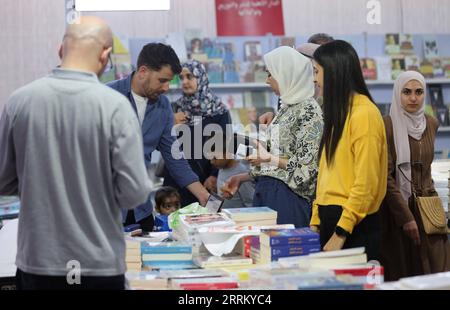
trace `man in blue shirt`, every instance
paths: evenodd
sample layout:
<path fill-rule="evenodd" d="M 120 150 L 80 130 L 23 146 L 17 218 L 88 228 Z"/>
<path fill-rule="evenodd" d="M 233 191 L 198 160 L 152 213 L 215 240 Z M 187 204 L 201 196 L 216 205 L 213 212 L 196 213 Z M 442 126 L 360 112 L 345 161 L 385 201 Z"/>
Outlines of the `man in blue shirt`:
<path fill-rule="evenodd" d="M 142 128 L 145 163 L 148 168 L 150 164 L 152 152 L 156 150 L 160 151 L 165 163 L 166 167 L 171 175 L 178 183 L 179 187 L 186 187 L 199 201 L 202 205 L 206 204 L 209 196 L 208 192 L 199 181 L 197 175 L 193 173 L 188 163 L 174 143 L 177 143 L 176 138 L 171 134 L 174 123 L 173 112 L 168 98 L 164 95 L 169 89 L 169 84 L 175 74 L 179 74 L 182 70 L 180 62 L 174 50 L 169 46 L 159 43 L 150 43 L 143 48 L 138 58 L 137 70 L 125 79 L 111 82 L 108 86 L 120 92 L 128 98 L 139 119 Z M 147 202 L 134 210 L 129 211 L 123 210 L 124 224 L 127 225 L 139 222 L 144 231 L 152 231 L 154 222 L 152 213 L 153 207 L 149 197 Z M 174 158 L 183 158 L 178 160 Z"/>

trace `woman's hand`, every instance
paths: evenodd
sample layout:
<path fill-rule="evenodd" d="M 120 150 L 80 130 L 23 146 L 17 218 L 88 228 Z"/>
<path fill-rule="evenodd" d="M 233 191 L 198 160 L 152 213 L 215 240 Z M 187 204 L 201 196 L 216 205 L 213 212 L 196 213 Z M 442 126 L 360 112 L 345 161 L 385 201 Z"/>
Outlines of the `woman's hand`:
<path fill-rule="evenodd" d="M 213 176 L 211 176 L 207 178 L 204 183 L 204 187 L 209 191 L 215 193 L 217 193 L 217 177 Z"/>
<path fill-rule="evenodd" d="M 258 140 L 257 143 L 257 149 L 255 153 L 245 158 L 251 165 L 256 166 L 261 166 L 262 163 L 268 163 L 272 161 L 272 156 L 266 149 Z"/>
<path fill-rule="evenodd" d="M 179 112 L 174 114 L 174 119 L 175 125 L 184 124 L 188 123 L 187 122 L 186 114 L 183 112 Z"/>
<path fill-rule="evenodd" d="M 265 125 L 269 125 L 272 121 L 274 118 L 274 113 L 270 112 L 267 112 L 265 113 L 259 117 L 259 123 Z"/>
<path fill-rule="evenodd" d="M 320 231 L 319 227 L 314 225 L 311 225 L 310 228 L 311 230 L 317 233 L 321 232 Z"/>
<path fill-rule="evenodd" d="M 415 245 L 420 245 L 420 239 L 419 230 L 416 221 L 413 220 L 403 225 L 403 232 L 413 241 Z"/>
<path fill-rule="evenodd" d="M 241 182 L 240 176 L 238 175 L 237 175 L 230 177 L 225 183 L 225 184 L 220 190 L 222 191 L 223 195 L 224 198 L 229 199 L 233 198 L 233 197 L 238 190 L 240 186 Z"/>
<path fill-rule="evenodd" d="M 340 236 L 338 236 L 335 232 L 326 244 L 323 249 L 325 251 L 334 251 L 341 250 L 346 240 L 346 237 Z"/>

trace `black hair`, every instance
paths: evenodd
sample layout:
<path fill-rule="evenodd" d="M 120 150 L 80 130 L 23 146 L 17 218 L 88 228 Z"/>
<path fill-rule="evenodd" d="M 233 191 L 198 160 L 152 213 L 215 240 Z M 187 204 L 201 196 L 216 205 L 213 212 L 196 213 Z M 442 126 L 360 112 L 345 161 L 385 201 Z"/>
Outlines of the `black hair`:
<path fill-rule="evenodd" d="M 173 74 L 177 75 L 181 73 L 182 69 L 179 59 L 172 47 L 165 45 L 161 43 L 150 43 L 145 45 L 141 51 L 138 58 L 137 65 L 138 70 L 141 66 L 145 66 L 155 71 L 159 71 L 163 66 L 170 65 Z"/>
<path fill-rule="evenodd" d="M 334 41 L 334 38 L 331 36 L 325 33 L 318 33 L 313 35 L 308 39 L 308 43 L 312 43 L 316 44 L 321 45 Z"/>
<path fill-rule="evenodd" d="M 179 199 L 181 199 L 180 195 L 176 189 L 172 187 L 168 186 L 164 186 L 166 187 L 162 187 L 156 191 L 155 195 L 155 199 L 156 207 L 158 208 L 163 204 L 165 199 L 168 197 L 175 196 Z"/>
<path fill-rule="evenodd" d="M 314 60 L 323 68 L 324 78 L 322 89 L 323 93 L 324 127 L 323 135 L 320 146 L 320 155 L 325 147 L 327 163 L 330 165 L 333 161 L 336 149 L 340 140 L 347 117 L 351 112 L 353 101 L 353 95 L 358 94 L 365 95 L 374 103 L 365 82 L 357 53 L 350 43 L 341 40 L 337 40 L 321 46 L 314 52 Z"/>

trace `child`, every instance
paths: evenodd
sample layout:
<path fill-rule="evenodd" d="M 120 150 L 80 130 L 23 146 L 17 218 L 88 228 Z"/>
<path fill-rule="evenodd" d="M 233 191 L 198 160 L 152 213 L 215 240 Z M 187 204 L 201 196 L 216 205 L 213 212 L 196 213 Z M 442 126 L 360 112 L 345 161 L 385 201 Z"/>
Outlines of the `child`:
<path fill-rule="evenodd" d="M 229 154 L 226 150 L 220 151 L 218 150 L 212 154 L 211 164 L 216 167 L 219 171 L 217 179 L 217 187 L 221 196 L 221 189 L 225 186 L 225 182 L 232 176 L 243 173 L 248 173 L 250 169 L 249 165 L 242 161 L 234 159 L 234 154 Z M 222 208 L 234 208 L 251 207 L 254 193 L 254 184 L 251 182 L 243 182 L 233 198 L 225 201 Z"/>
<path fill-rule="evenodd" d="M 172 213 L 178 210 L 181 206 L 181 200 L 180 195 L 177 190 L 171 187 L 162 187 L 156 192 L 155 197 L 155 210 L 159 213 L 155 217 L 155 226 L 154 231 L 169 231 L 170 229 L 168 225 L 168 216 Z"/>

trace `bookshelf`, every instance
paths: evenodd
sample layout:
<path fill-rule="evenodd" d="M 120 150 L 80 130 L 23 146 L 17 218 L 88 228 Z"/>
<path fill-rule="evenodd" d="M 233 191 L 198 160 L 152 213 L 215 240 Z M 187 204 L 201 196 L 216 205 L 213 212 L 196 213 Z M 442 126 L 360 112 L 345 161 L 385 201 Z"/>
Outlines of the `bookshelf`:
<path fill-rule="evenodd" d="M 448 127 L 440 127 L 438 130 L 439 133 L 450 133 L 450 126 L 446 126 Z"/>
<path fill-rule="evenodd" d="M 369 86 L 383 86 L 394 85 L 394 81 L 392 80 L 383 80 L 385 81 L 377 80 L 366 80 L 366 84 Z M 426 83 L 429 84 L 450 84 L 450 79 L 442 78 L 434 78 L 432 79 L 426 79 Z"/>
<path fill-rule="evenodd" d="M 267 84 L 263 83 L 211 83 L 209 88 L 216 89 L 231 89 L 240 90 L 242 89 L 247 90 L 270 90 L 269 86 Z M 181 90 L 181 87 L 177 85 L 171 85 L 170 88 L 172 90 L 177 91 Z"/>

